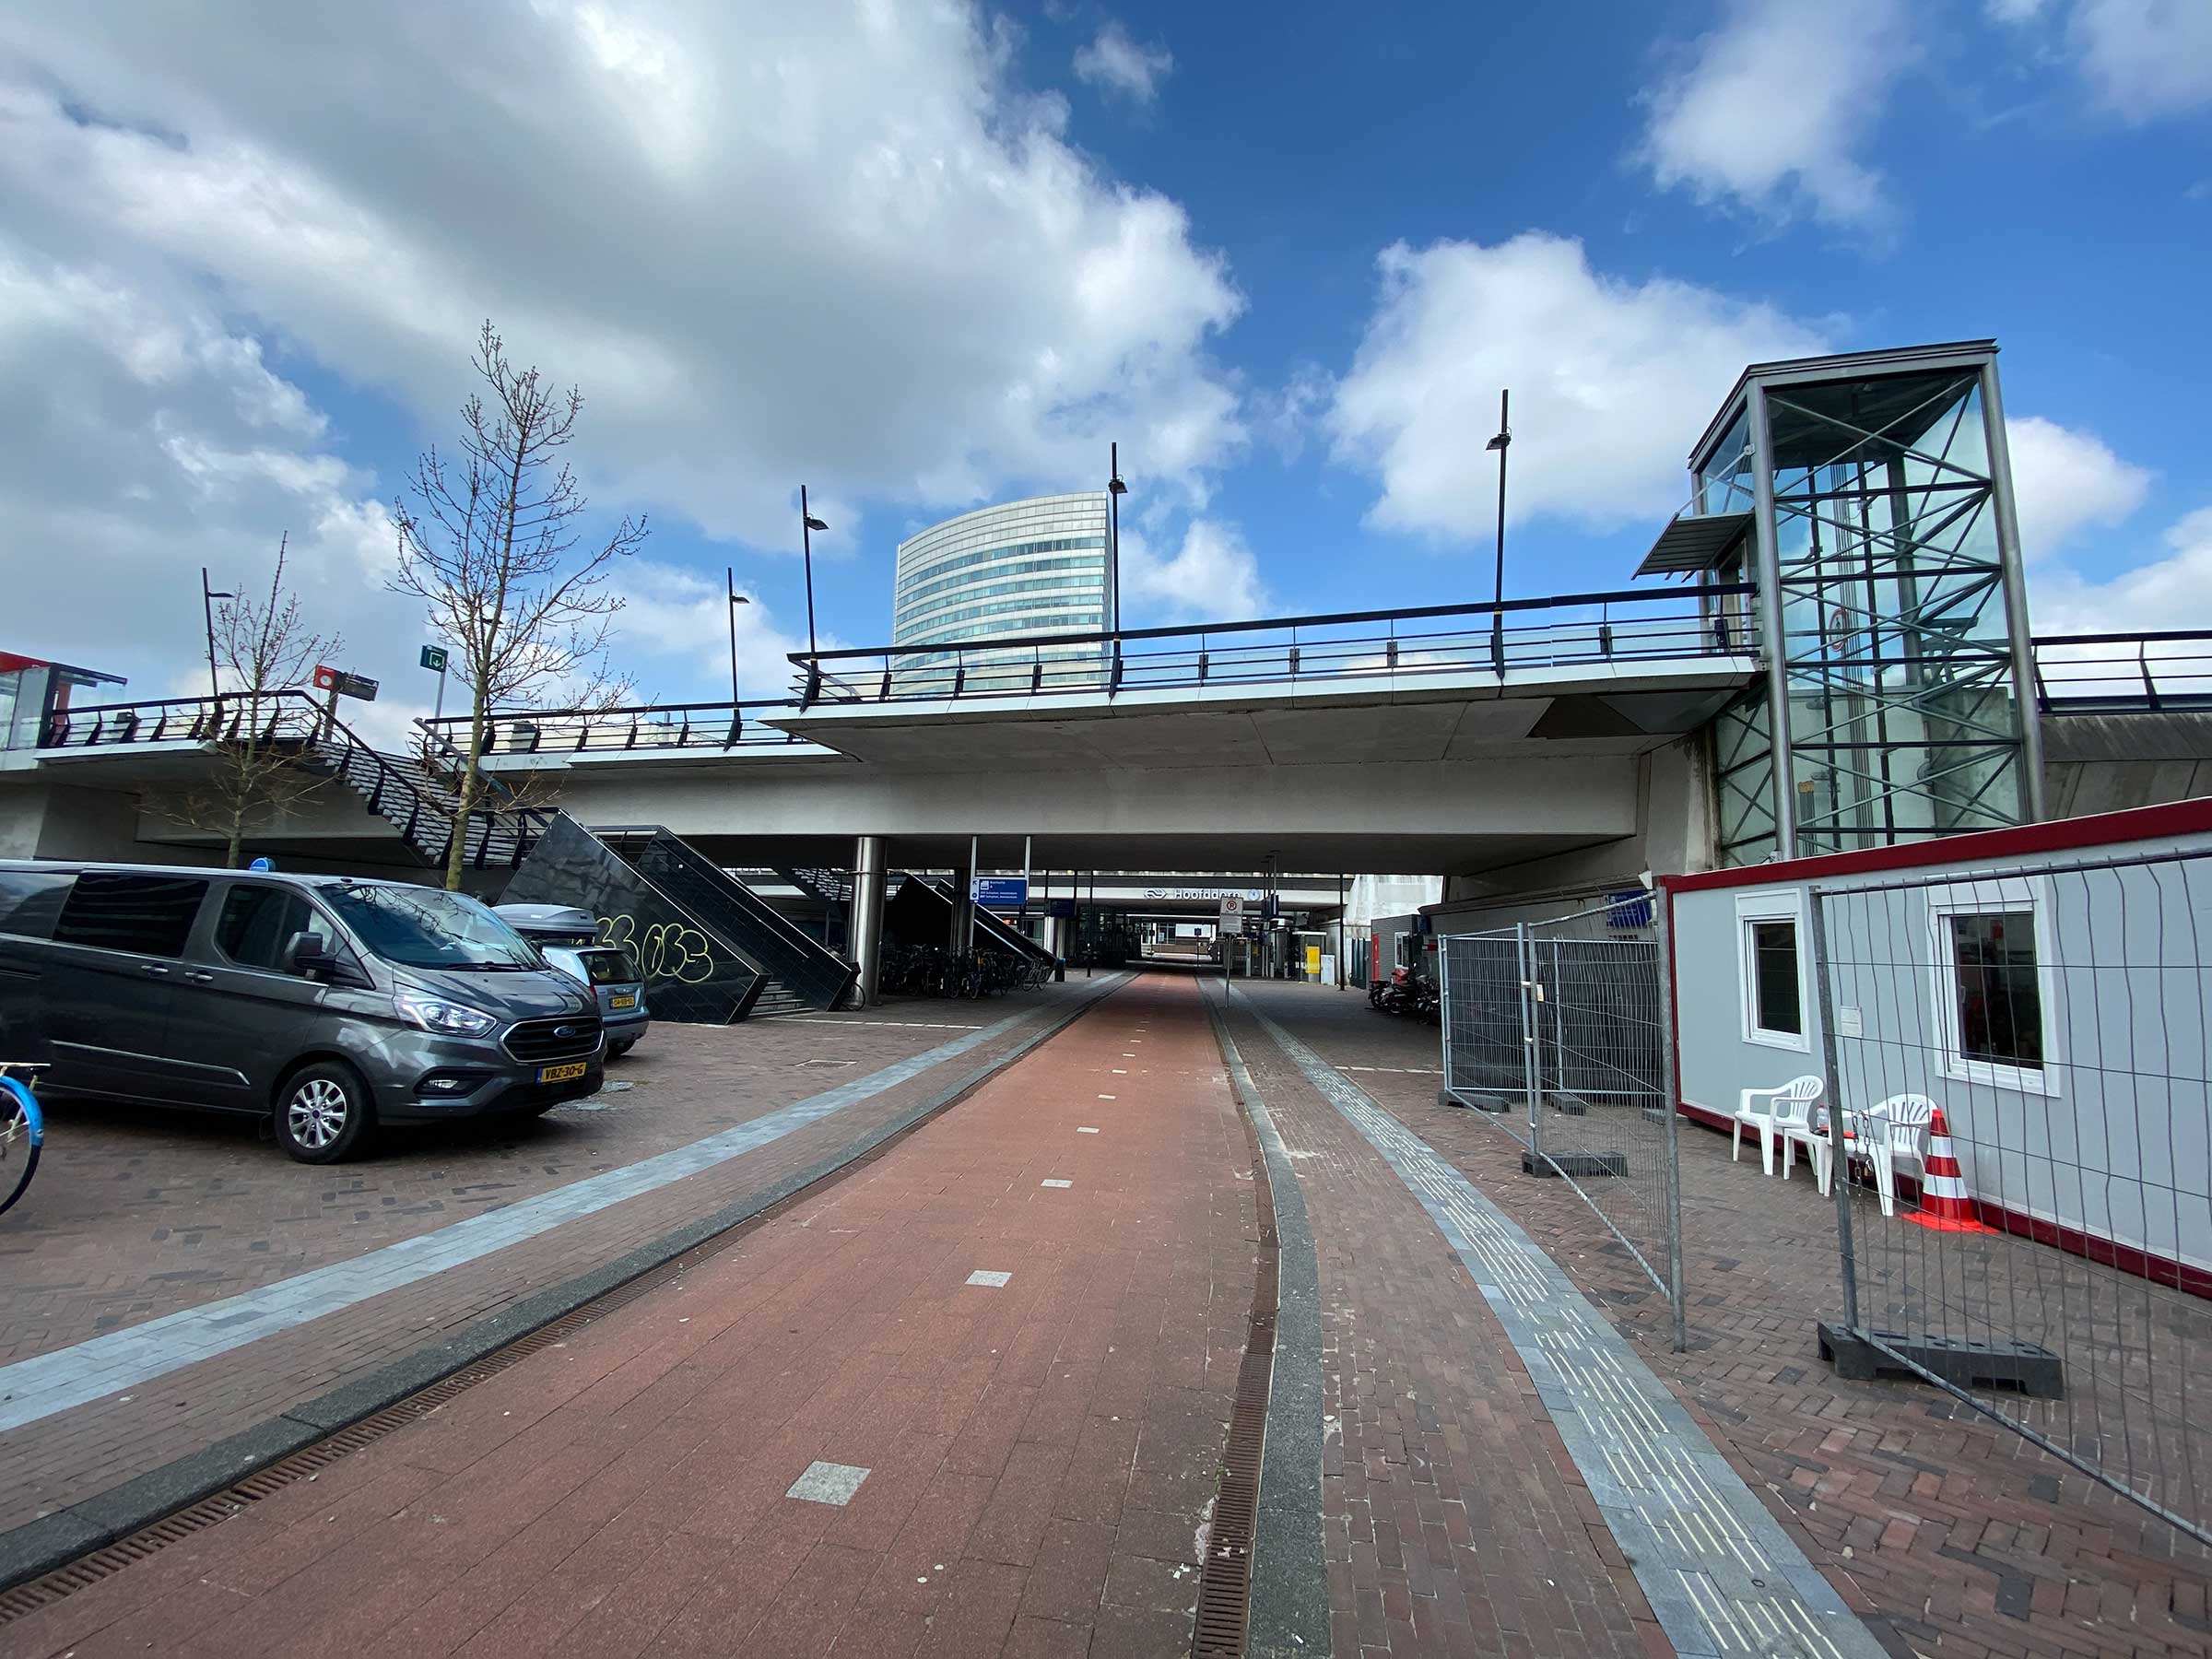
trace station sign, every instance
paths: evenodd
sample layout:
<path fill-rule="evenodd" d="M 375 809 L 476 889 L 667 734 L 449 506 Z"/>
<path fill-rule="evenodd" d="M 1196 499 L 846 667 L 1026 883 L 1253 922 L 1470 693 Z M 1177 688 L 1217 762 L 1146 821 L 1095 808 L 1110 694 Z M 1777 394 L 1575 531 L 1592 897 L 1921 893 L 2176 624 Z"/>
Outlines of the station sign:
<path fill-rule="evenodd" d="M 380 682 L 334 666 L 318 665 L 313 671 L 312 685 L 319 690 L 331 691 L 365 701 L 376 700 Z"/>
<path fill-rule="evenodd" d="M 1028 901 L 1028 883 L 1025 877 L 974 877 L 972 900 L 978 905 L 990 910 L 1018 909 L 1025 907 Z"/>

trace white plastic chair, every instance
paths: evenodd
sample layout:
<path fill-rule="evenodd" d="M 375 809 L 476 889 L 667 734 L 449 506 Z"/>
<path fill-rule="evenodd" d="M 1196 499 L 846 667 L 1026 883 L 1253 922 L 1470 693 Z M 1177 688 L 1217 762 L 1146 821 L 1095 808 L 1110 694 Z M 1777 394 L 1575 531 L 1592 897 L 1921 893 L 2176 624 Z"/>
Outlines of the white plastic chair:
<path fill-rule="evenodd" d="M 1924 1173 L 1927 1138 L 1937 1104 L 1922 1094 L 1903 1093 L 1889 1097 L 1858 1116 L 1856 1124 L 1862 1152 L 1872 1167 L 1884 1217 L 1894 1216 L 1897 1160 L 1911 1158 Z"/>
<path fill-rule="evenodd" d="M 1732 1139 L 1732 1160 L 1740 1160 L 1741 1135 L 1747 1126 L 1759 1132 L 1763 1171 L 1770 1176 L 1774 1172 L 1775 1127 L 1778 1114 L 1787 1108 L 1802 1107 L 1807 1112 L 1822 1091 L 1822 1078 L 1806 1074 L 1777 1088 L 1742 1090 L 1739 1107 L 1734 1118 Z M 1764 1110 L 1755 1108 L 1754 1101 L 1769 1102 Z"/>
<path fill-rule="evenodd" d="M 1814 1169 L 1818 1190 L 1825 1196 L 1830 1192 L 1834 1161 L 1834 1146 L 1828 1121 L 1817 1125 L 1814 1119 L 1815 1104 L 1811 1100 L 1777 1101 L 1773 1130 L 1781 1149 L 1782 1174 L 1785 1182 L 1789 1177 L 1795 1147 L 1802 1144 Z M 1833 1112 L 1822 1115 L 1832 1123 Z"/>

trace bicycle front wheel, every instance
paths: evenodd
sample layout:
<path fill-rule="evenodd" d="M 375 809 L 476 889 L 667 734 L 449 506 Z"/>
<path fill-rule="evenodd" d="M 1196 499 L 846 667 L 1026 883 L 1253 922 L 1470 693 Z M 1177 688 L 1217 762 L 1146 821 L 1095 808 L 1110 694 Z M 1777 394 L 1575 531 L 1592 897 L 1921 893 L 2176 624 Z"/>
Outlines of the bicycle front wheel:
<path fill-rule="evenodd" d="M 4 1214 L 19 1199 L 35 1172 L 41 1148 L 43 1130 L 42 1114 L 29 1088 L 16 1078 L 0 1076 L 0 1214 Z"/>

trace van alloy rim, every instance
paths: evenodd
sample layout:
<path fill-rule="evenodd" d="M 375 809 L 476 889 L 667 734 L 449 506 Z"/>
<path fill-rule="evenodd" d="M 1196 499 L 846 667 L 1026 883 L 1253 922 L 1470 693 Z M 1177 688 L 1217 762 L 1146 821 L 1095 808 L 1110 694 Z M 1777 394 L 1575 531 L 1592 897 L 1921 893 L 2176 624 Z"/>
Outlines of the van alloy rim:
<path fill-rule="evenodd" d="M 294 1138 L 304 1147 L 318 1150 L 327 1147 L 343 1129 L 349 1107 L 342 1088 L 327 1078 L 313 1078 L 301 1085 L 292 1096 L 288 1109 L 289 1126 Z"/>

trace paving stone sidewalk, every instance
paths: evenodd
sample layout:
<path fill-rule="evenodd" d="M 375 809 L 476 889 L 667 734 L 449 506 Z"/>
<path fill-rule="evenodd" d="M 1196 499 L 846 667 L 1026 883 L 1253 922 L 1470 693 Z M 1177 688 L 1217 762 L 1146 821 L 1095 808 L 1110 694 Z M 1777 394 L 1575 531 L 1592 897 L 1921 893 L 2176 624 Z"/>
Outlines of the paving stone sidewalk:
<path fill-rule="evenodd" d="M 1432 1027 L 1372 1012 L 1362 996 L 1307 986 L 1240 983 L 1269 1014 L 1369 1092 L 1510 1213 L 1630 1339 L 1845 1598 L 1899 1655 L 2107 1655 L 2165 1659 L 2212 1653 L 2206 1606 L 2212 1559 L 2181 1535 L 1943 1394 L 1905 1385 L 1839 1382 L 1816 1354 L 1812 1320 L 1841 1305 L 1830 1211 L 1809 1182 L 1766 1180 L 1753 1163 L 1731 1163 L 1726 1138 L 1685 1124 L 1680 1140 L 1691 1352 L 1669 1352 L 1665 1302 L 1570 1189 L 1521 1175 L 1518 1146 L 1477 1113 L 1436 1105 L 1438 1035 Z"/>
<path fill-rule="evenodd" d="M 1148 980 L 1124 990 L 879 1158 L 668 1284 L 301 1483 L 0 1630 L 0 1653 L 370 1654 L 1079 1653 L 1148 1656 L 1187 1651 L 1201 1550 L 1253 1296 L 1256 1230 L 1249 1149 L 1193 985 Z"/>
<path fill-rule="evenodd" d="M 1672 1649 L 1507 1335 L 1435 1223 L 1388 1164 L 1311 1085 L 1245 1011 L 1231 1006 L 1228 1023 L 1272 1115 L 1303 1189 L 1320 1260 L 1324 1420 L 1323 1500 L 1335 1654 L 1502 1654 L 1525 1659 L 1672 1653 Z"/>

